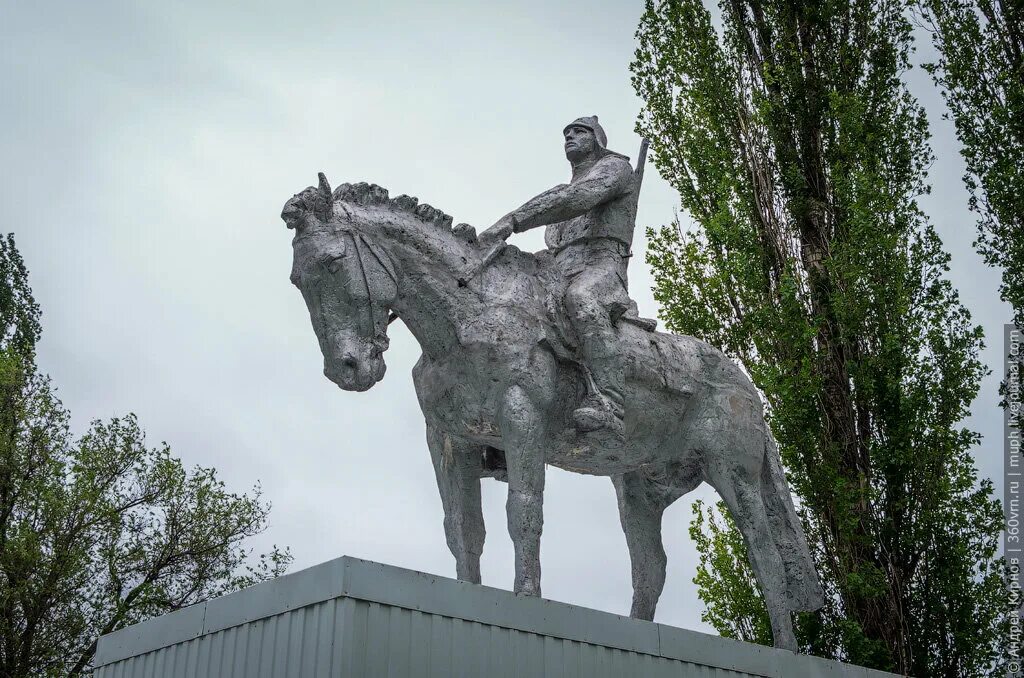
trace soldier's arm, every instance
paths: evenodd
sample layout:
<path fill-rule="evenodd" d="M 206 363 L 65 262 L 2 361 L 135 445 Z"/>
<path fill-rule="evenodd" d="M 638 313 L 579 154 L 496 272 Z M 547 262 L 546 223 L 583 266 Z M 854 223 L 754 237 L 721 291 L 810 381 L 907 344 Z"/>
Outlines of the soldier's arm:
<path fill-rule="evenodd" d="M 521 232 L 536 227 L 564 221 L 584 214 L 598 205 L 621 196 L 629 190 L 632 179 L 632 171 L 628 161 L 616 156 L 607 156 L 599 161 L 586 177 L 573 184 L 559 185 L 535 197 L 508 215 L 513 220 L 515 232 Z"/>

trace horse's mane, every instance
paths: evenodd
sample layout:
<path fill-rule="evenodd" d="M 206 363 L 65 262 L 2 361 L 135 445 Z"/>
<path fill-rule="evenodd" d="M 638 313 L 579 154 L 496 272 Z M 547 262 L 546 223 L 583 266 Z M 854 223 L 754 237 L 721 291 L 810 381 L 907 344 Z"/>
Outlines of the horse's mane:
<path fill-rule="evenodd" d="M 453 218 L 442 211 L 425 203 L 420 204 L 416 197 L 403 194 L 390 199 L 387 189 L 375 184 L 361 182 L 354 184 L 345 183 L 338 186 L 332 193 L 333 200 L 363 206 L 376 206 L 406 213 L 412 216 L 424 225 L 446 231 L 451 231 Z"/>

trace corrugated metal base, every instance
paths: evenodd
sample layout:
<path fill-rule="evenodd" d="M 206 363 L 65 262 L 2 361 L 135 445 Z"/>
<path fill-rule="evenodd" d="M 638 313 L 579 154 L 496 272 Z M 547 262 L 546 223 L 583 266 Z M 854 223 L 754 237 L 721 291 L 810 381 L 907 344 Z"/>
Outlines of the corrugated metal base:
<path fill-rule="evenodd" d="M 888 674 L 544 600 L 520 597 L 507 592 L 350 558 L 343 558 L 104 636 L 98 646 L 96 678 L 319 678 L 338 677 L 447 678 L 451 676 L 602 678 L 641 676 L 656 678 L 719 678 L 729 676 L 872 678 Z"/>

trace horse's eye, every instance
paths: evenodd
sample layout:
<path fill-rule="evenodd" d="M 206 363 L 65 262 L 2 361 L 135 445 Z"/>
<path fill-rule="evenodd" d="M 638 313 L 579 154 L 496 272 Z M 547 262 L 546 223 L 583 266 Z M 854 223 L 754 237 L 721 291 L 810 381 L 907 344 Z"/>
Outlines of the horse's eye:
<path fill-rule="evenodd" d="M 330 273 L 334 274 L 338 273 L 341 269 L 343 262 L 343 256 L 338 256 L 340 257 L 336 257 L 329 262 L 327 267 Z"/>

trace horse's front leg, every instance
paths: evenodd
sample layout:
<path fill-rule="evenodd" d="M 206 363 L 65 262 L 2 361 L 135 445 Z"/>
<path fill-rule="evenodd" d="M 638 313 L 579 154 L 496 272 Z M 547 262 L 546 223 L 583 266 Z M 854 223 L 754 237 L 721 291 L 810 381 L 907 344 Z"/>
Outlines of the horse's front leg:
<path fill-rule="evenodd" d="M 500 429 L 505 450 L 508 479 L 508 496 L 506 506 L 509 531 L 515 549 L 515 573 L 514 592 L 539 596 L 541 592 L 540 542 L 543 524 L 543 494 L 545 478 L 542 417 L 522 386 L 513 386 L 506 395 L 499 418 Z"/>
<path fill-rule="evenodd" d="M 485 530 L 481 504 L 482 447 L 458 438 L 454 438 L 427 423 L 427 438 L 444 512 L 444 527 L 448 546 L 456 560 L 457 579 L 479 584 L 481 580 L 480 561 L 485 538 Z"/>

